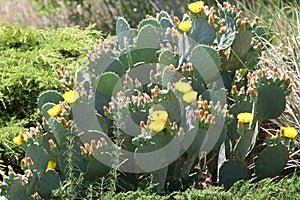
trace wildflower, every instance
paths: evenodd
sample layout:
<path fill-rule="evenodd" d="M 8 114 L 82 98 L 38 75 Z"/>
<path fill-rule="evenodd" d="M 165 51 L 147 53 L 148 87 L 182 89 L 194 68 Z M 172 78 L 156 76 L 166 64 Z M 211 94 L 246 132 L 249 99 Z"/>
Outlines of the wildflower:
<path fill-rule="evenodd" d="M 283 136 L 291 139 L 294 139 L 297 135 L 298 134 L 296 129 L 293 127 L 283 127 L 282 129 L 281 127 L 281 132 Z"/>
<path fill-rule="evenodd" d="M 76 91 L 70 90 L 72 91 L 69 91 L 63 94 L 63 97 L 66 102 L 71 104 L 75 102 L 76 102 L 76 101 L 79 97 L 79 93 Z"/>
<path fill-rule="evenodd" d="M 184 32 L 188 32 L 189 31 L 191 27 L 192 21 L 188 20 L 187 21 L 181 22 L 178 26 L 179 29 Z"/>
<path fill-rule="evenodd" d="M 190 92 L 184 94 L 183 96 L 183 100 L 188 103 L 192 103 L 192 102 L 196 101 L 198 93 L 199 92 L 194 91 L 190 91 Z"/>
<path fill-rule="evenodd" d="M 48 162 L 47 169 L 55 169 L 57 164 L 55 161 L 49 160 Z"/>
<path fill-rule="evenodd" d="M 204 2 L 202 1 L 199 1 L 192 3 L 188 5 L 188 7 L 191 12 L 196 14 L 201 12 L 204 5 Z"/>
<path fill-rule="evenodd" d="M 46 112 L 48 113 L 51 117 L 57 116 L 61 111 L 61 109 L 60 105 L 56 105 L 54 106 Z"/>
<path fill-rule="evenodd" d="M 22 142 L 25 141 L 26 142 L 28 138 L 28 136 L 27 135 L 23 133 L 24 134 L 21 134 L 13 138 L 13 142 L 19 146 L 21 146 Z"/>
<path fill-rule="evenodd" d="M 239 113 L 237 116 L 237 117 L 239 121 L 239 122 L 244 123 L 249 123 L 253 121 L 253 117 L 252 113 L 245 112 L 243 113 Z"/>
<path fill-rule="evenodd" d="M 149 126 L 150 130 L 152 130 L 156 132 L 159 132 L 163 130 L 166 126 L 167 121 L 168 117 L 168 113 L 166 111 L 158 110 L 160 111 L 154 111 L 150 116 L 151 118 L 151 122 Z"/>
<path fill-rule="evenodd" d="M 183 82 L 176 82 L 175 85 L 175 89 L 182 93 L 185 93 L 183 94 L 190 92 L 192 89 L 191 85 L 189 83 Z"/>

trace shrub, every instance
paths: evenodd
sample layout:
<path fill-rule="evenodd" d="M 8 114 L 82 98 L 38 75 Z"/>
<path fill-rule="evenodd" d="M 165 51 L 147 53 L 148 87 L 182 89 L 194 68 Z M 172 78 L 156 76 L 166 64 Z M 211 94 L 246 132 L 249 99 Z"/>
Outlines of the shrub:
<path fill-rule="evenodd" d="M 70 28 L 62 28 L 55 30 L 40 30 L 28 27 L 22 30 L 18 25 L 13 25 L 2 21 L 0 24 L 0 67 L 1 76 L 0 83 L 0 123 L 2 127 L 13 119 L 27 127 L 35 125 L 35 122 L 39 119 L 36 101 L 39 94 L 43 91 L 51 89 L 61 90 L 59 82 L 56 77 L 55 71 L 62 65 L 67 65 L 72 68 L 79 68 L 86 60 L 86 53 L 94 47 L 101 35 L 100 31 L 97 31 L 91 26 L 83 30 L 78 27 Z"/>

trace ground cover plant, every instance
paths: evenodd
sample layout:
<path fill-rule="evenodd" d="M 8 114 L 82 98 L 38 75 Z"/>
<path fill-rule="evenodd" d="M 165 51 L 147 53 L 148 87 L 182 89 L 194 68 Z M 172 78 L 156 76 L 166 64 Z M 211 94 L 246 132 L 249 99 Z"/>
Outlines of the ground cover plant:
<path fill-rule="evenodd" d="M 63 91 L 46 91 L 39 96 L 38 106 L 43 115 L 43 122 L 14 138 L 14 142 L 25 150 L 25 156 L 21 163 L 24 174 L 16 174 L 11 167 L 2 184 L 2 194 L 11 198 L 71 198 L 71 196 L 95 198 L 105 196 L 113 197 L 111 191 L 132 190 L 152 183 L 154 191 L 159 193 L 185 190 L 191 187 L 218 184 L 228 189 L 237 181 L 251 179 L 254 183 L 267 177 L 278 178 L 298 173 L 297 118 L 295 114 L 291 116 L 290 124 L 284 123 L 283 117 L 298 110 L 286 102 L 288 98 L 295 98 L 294 76 L 282 72 L 277 63 L 268 63 L 268 56 L 272 56 L 273 52 L 261 54 L 270 44 L 261 35 L 265 33 L 259 24 L 258 17 L 250 20 L 237 11 L 235 7 L 227 3 L 220 5 L 216 8 L 208 8 L 202 1 L 189 5 L 189 12 L 180 19 L 176 18 L 172 19 L 167 12 L 161 12 L 155 17 L 150 16 L 143 20 L 136 29 L 131 29 L 124 18 L 118 18 L 116 27 L 117 37 L 111 40 L 103 40 L 88 57 L 89 62 L 85 69 L 77 69 L 75 79 L 65 67 L 56 72 L 62 81 Z M 242 192 L 257 186 L 241 181 L 228 192 L 216 189 L 221 198 L 233 198 L 234 193 L 239 190 L 241 197 L 247 198 L 247 194 Z M 165 198 L 185 199 L 206 197 L 213 198 L 209 193 L 193 191 L 167 195 Z M 135 193 L 119 193 L 114 198 L 122 198 L 122 194 L 135 198 L 152 195 L 153 199 L 162 197 L 150 193 L 146 190 Z M 297 196 L 297 177 L 286 182 L 295 184 L 293 195 Z M 293 68 L 298 67 L 292 55 L 288 63 Z M 264 198 L 273 192 L 267 193 L 262 192 L 257 193 L 258 198 Z M 279 121 L 270 130 L 266 123 L 275 122 L 274 118 Z M 273 194 L 280 195 L 286 191 L 275 190 Z M 269 185 L 269 181 L 262 181 L 262 185 Z"/>

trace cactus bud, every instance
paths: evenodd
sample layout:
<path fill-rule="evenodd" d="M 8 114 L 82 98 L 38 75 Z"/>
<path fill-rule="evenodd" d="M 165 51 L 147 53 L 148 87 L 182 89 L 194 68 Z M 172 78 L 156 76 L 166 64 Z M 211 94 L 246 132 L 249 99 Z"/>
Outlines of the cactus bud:
<path fill-rule="evenodd" d="M 154 70 L 151 70 L 150 73 L 150 77 L 149 75 L 150 80 L 154 80 L 155 76 L 155 74 Z"/>
<path fill-rule="evenodd" d="M 180 20 L 176 15 L 173 19 L 174 25 L 177 26 L 180 24 Z"/>
<path fill-rule="evenodd" d="M 220 26 L 219 33 L 219 34 L 223 34 L 227 32 L 227 27 L 226 26 L 222 26 L 221 28 Z"/>
<path fill-rule="evenodd" d="M 13 169 L 9 164 L 8 166 L 8 175 L 15 174 L 14 170 Z"/>
<path fill-rule="evenodd" d="M 184 130 L 181 126 L 178 131 L 178 134 L 176 135 L 180 136 L 184 136 L 185 134 Z"/>
<path fill-rule="evenodd" d="M 225 25 L 225 21 L 226 23 L 225 19 L 221 19 L 219 22 L 220 27 L 226 26 Z"/>
<path fill-rule="evenodd" d="M 83 155 L 84 155 L 88 153 L 88 151 L 82 146 L 80 146 L 82 156 Z"/>
<path fill-rule="evenodd" d="M 104 138 L 100 138 L 100 141 L 99 139 L 101 146 L 106 146 L 107 144 L 106 140 Z"/>
<path fill-rule="evenodd" d="M 231 94 L 237 94 L 238 93 L 237 86 L 235 85 L 233 85 L 231 89 Z"/>
<path fill-rule="evenodd" d="M 51 149 L 55 148 L 56 146 L 56 145 L 53 140 L 54 139 L 49 139 L 49 141 L 48 141 Z"/>

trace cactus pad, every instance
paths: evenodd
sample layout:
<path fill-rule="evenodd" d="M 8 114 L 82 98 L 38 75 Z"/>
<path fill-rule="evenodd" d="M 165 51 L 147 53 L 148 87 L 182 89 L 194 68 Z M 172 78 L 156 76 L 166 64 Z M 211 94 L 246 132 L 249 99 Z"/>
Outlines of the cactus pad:
<path fill-rule="evenodd" d="M 120 17 L 117 21 L 116 24 L 116 32 L 119 44 L 122 49 L 126 48 L 128 45 L 132 45 L 133 44 L 133 40 L 132 33 L 130 29 L 130 27 L 128 23 L 125 19 Z"/>
<path fill-rule="evenodd" d="M 280 144 L 275 146 L 270 146 L 263 150 L 259 155 L 255 163 L 256 168 L 255 169 L 256 176 L 260 179 L 268 177 L 278 176 L 280 172 L 284 170 L 285 165 L 286 165 L 289 158 L 289 154 L 288 150 L 284 145 Z"/>
<path fill-rule="evenodd" d="M 38 107 L 41 111 L 43 106 L 46 103 L 50 102 L 55 104 L 59 104 L 60 101 L 64 101 L 64 97 L 63 99 L 62 95 L 55 91 L 50 91 L 52 90 L 44 92 L 38 97 Z"/>
<path fill-rule="evenodd" d="M 52 189 L 53 190 L 58 189 L 60 186 L 60 180 L 58 174 L 52 169 L 50 169 L 45 172 L 46 173 L 41 174 L 40 178 L 39 179 L 39 191 L 38 191 L 40 196 L 45 199 L 49 199 L 51 196 Z"/>
<path fill-rule="evenodd" d="M 31 145 L 27 147 L 26 152 L 26 157 L 30 157 L 32 159 L 34 167 L 40 172 L 44 172 L 46 170 L 48 163 L 48 154 L 46 150 L 43 147 L 36 144 L 31 144 Z"/>
<path fill-rule="evenodd" d="M 191 61 L 194 67 L 194 71 L 195 69 L 200 75 L 205 82 L 209 82 L 219 77 L 220 75 L 219 71 L 220 67 L 220 61 L 219 56 L 216 50 L 212 48 L 207 46 L 200 45 L 196 47 L 195 47 L 192 52 Z"/>
<path fill-rule="evenodd" d="M 141 28 L 137 36 L 137 46 L 139 49 L 148 48 L 155 49 L 159 49 L 161 34 L 161 29 L 154 27 L 150 25 L 148 25 Z"/>
<path fill-rule="evenodd" d="M 227 160 L 229 161 L 225 161 L 221 167 L 219 173 L 219 183 L 224 186 L 227 191 L 236 181 L 241 180 L 247 180 L 251 178 L 251 173 L 249 169 L 245 166 L 234 160 Z"/>
<path fill-rule="evenodd" d="M 211 25 L 209 24 L 207 20 L 201 19 L 196 19 L 198 20 L 193 20 L 188 36 L 198 43 L 199 44 L 208 44 L 206 45 L 212 44 L 215 38 L 215 28 Z"/>
<path fill-rule="evenodd" d="M 10 186 L 8 191 L 9 199 L 18 200 L 27 200 L 28 196 L 26 192 L 27 187 L 23 185 L 22 186 L 22 182 L 19 178 L 14 180 L 13 180 L 12 184 Z"/>
<path fill-rule="evenodd" d="M 286 101 L 285 96 L 282 90 L 278 87 L 279 86 L 267 84 L 269 85 L 265 85 L 259 86 L 257 92 L 258 92 L 256 110 L 257 118 L 260 120 L 274 119 L 274 118 L 278 117 L 282 114 L 285 109 Z"/>
<path fill-rule="evenodd" d="M 62 123 L 60 123 L 57 119 L 53 118 L 50 118 L 49 123 L 51 129 L 59 146 L 65 145 L 63 144 L 67 141 L 66 134 L 67 136 L 67 131 L 65 127 L 64 127 Z"/>
<path fill-rule="evenodd" d="M 120 91 L 122 88 L 121 80 L 120 79 L 115 73 L 111 72 L 105 72 L 98 77 L 97 82 L 98 80 L 97 86 L 98 84 L 97 90 L 102 93 L 108 96 L 112 96 L 117 94 L 116 93 Z"/>
<path fill-rule="evenodd" d="M 231 17 L 226 17 L 225 20 L 226 25 L 225 26 L 227 27 L 227 31 L 218 39 L 218 48 L 219 50 L 223 50 L 229 48 L 232 44 L 235 39 L 236 33 L 236 24 L 235 20 Z"/>

